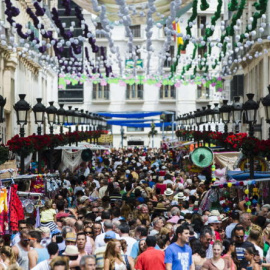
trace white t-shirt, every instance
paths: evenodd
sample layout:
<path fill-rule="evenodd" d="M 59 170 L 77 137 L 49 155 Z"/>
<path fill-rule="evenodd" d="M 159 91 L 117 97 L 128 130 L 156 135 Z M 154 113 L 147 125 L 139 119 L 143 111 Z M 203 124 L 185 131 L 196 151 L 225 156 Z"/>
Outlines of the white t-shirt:
<path fill-rule="evenodd" d="M 51 260 L 46 260 L 44 261 L 43 261 L 38 264 L 34 267 L 29 270 L 49 270 L 51 269 L 49 265 L 50 261 Z"/>
<path fill-rule="evenodd" d="M 95 242 L 95 248 L 98 248 L 106 245 L 104 241 L 104 238 L 106 233 L 102 233 L 96 237 Z M 116 239 L 120 239 L 120 238 L 119 234 L 115 233 L 116 235 Z"/>
<path fill-rule="evenodd" d="M 122 240 L 122 239 L 126 241 L 127 245 L 127 252 L 124 254 L 130 256 L 133 244 L 137 242 L 134 238 L 127 236 L 129 237 L 120 237 L 120 240 Z"/>

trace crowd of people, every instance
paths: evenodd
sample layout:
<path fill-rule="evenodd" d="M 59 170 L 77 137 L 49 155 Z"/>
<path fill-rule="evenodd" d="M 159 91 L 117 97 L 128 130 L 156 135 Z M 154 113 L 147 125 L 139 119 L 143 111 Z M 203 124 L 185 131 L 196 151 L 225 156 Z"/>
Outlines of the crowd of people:
<path fill-rule="evenodd" d="M 255 212 L 248 213 L 241 198 L 231 206 L 230 210 L 224 213 L 220 207 L 201 210 L 199 206 L 211 188 L 211 174 L 202 176 L 181 170 L 181 153 L 162 149 L 154 151 L 142 149 L 120 150 L 98 155 L 90 163 L 83 162 L 74 173 L 67 171 L 62 173 L 62 186 L 53 200 L 46 200 L 40 212 L 40 226 L 36 226 L 36 217 L 27 217 L 19 222 L 19 231 L 15 232 L 9 244 L 0 238 L 0 269 L 47 270 L 72 270 L 76 269 L 87 270 L 154 270 L 249 270 L 270 269 L 270 205 L 257 205 Z"/>

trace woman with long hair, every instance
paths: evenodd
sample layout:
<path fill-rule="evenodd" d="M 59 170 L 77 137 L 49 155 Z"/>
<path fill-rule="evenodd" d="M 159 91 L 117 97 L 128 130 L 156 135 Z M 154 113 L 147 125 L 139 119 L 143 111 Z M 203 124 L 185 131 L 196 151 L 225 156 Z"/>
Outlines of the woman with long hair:
<path fill-rule="evenodd" d="M 0 270 L 4 270 L 9 268 L 8 267 L 15 264 L 15 265 L 17 264 L 16 261 L 15 255 L 11 247 L 7 246 L 5 246 L 1 249 L 1 253 L 0 251 L 2 262 L 0 264 Z"/>
<path fill-rule="evenodd" d="M 217 241 L 214 242 L 213 247 L 213 258 L 209 259 L 206 260 L 202 266 L 201 270 L 229 270 L 231 269 L 228 260 L 221 257 L 223 246 L 222 242 L 217 240 Z"/>
<path fill-rule="evenodd" d="M 235 270 L 239 267 L 239 263 L 240 263 L 237 258 L 235 248 L 235 244 L 232 240 L 226 239 L 223 240 L 223 245 L 224 249 L 222 254 L 222 258 L 224 258 L 228 259 L 230 264 L 231 270 Z"/>
<path fill-rule="evenodd" d="M 206 253 L 205 249 L 202 248 L 200 240 L 196 239 L 192 239 L 194 240 L 191 240 L 190 244 L 192 251 L 192 262 L 193 262 L 191 266 L 191 270 L 201 270 L 202 266 L 206 260 Z"/>
<path fill-rule="evenodd" d="M 260 258 L 263 259 L 263 248 L 262 231 L 261 229 L 253 229 L 253 227 L 250 231 L 249 236 L 247 240 L 253 244 L 255 248 L 259 253 Z"/>
<path fill-rule="evenodd" d="M 121 254 L 121 250 L 122 250 L 120 241 L 116 240 L 112 240 L 114 241 L 109 241 L 106 248 L 104 259 L 104 270 L 133 270 L 133 266 L 128 259 L 123 258 Z"/>
<path fill-rule="evenodd" d="M 49 227 L 51 231 L 53 231 L 57 229 L 56 220 L 56 210 L 52 208 L 52 201 L 49 200 L 45 202 L 44 206 L 41 210 L 40 217 L 41 225 L 39 226 L 44 227 Z"/>

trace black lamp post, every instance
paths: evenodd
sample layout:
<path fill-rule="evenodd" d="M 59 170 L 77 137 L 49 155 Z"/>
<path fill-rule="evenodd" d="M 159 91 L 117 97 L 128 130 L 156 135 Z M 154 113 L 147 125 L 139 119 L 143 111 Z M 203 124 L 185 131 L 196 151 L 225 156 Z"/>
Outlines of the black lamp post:
<path fill-rule="evenodd" d="M 66 112 L 64 108 L 63 109 L 64 105 L 65 104 L 61 104 L 59 105 L 60 107 L 57 112 L 58 118 L 58 123 L 60 126 L 60 134 L 63 134 L 63 126 L 65 122 L 66 124 Z"/>
<path fill-rule="evenodd" d="M 31 108 L 29 104 L 24 100 L 26 95 L 24 94 L 19 94 L 19 96 L 20 100 L 14 105 L 14 108 L 16 112 L 17 120 L 17 124 L 20 125 L 20 136 L 23 137 L 24 137 L 25 134 L 24 127 L 27 123 L 27 117 L 28 112 L 30 109 Z M 20 174 L 24 174 L 25 169 L 24 162 L 24 157 L 25 159 L 24 153 L 21 153 L 20 160 L 21 158 L 20 169 Z"/>
<path fill-rule="evenodd" d="M 78 126 L 80 123 L 80 114 L 78 110 L 78 108 L 75 108 L 74 114 L 74 118 L 75 130 L 78 131 Z M 78 146 L 78 142 L 76 140 L 76 146 Z"/>
<path fill-rule="evenodd" d="M 37 132 L 38 135 L 41 135 L 41 125 L 45 124 L 44 123 L 44 116 L 46 111 L 46 107 L 41 103 L 42 99 L 43 98 L 37 98 L 37 104 L 33 107 L 32 111 L 33 109 L 35 119 L 35 123 L 38 125 Z"/>
<path fill-rule="evenodd" d="M 201 122 L 200 123 L 201 120 L 201 116 L 200 118 L 201 112 L 200 108 L 199 110 L 198 108 L 197 111 L 195 113 L 195 121 L 197 125 L 197 129 L 199 132 L 200 127 L 199 129 Z"/>
<path fill-rule="evenodd" d="M 81 109 L 80 114 L 80 119 L 81 131 L 85 130 L 83 128 L 84 123 L 85 125 L 85 116 L 84 111 L 85 110 Z"/>
<path fill-rule="evenodd" d="M 240 103 L 240 98 L 241 97 L 237 96 L 235 97 L 234 98 L 234 102 L 232 106 L 233 117 L 233 121 L 235 124 L 235 133 L 239 133 L 239 123 L 241 122 L 242 110 L 243 105 L 244 104 Z"/>
<path fill-rule="evenodd" d="M 256 117 L 257 111 L 259 107 L 259 102 L 257 102 L 253 100 L 254 96 L 254 94 L 250 93 L 248 95 L 247 93 L 248 100 L 243 104 L 243 108 L 245 115 L 245 122 L 248 123 L 249 127 L 249 137 L 254 137 L 254 125 L 256 122 Z M 249 153 L 250 163 L 250 178 L 253 179 L 254 179 L 254 157 L 253 153 Z"/>
<path fill-rule="evenodd" d="M 91 112 L 89 112 L 89 131 L 92 131 L 93 120 L 93 116 Z M 90 138 L 90 143 L 92 143 L 92 135 Z"/>
<path fill-rule="evenodd" d="M 123 148 L 124 132 L 124 129 L 122 125 L 121 127 L 121 147 Z"/>
<path fill-rule="evenodd" d="M 54 104 L 54 101 L 49 102 L 50 106 L 49 107 L 48 106 L 46 110 L 47 116 L 47 120 L 50 127 L 50 133 L 52 136 L 53 132 L 53 126 L 56 122 L 57 109 L 56 108 L 53 104 Z"/>
<path fill-rule="evenodd" d="M 201 116 L 200 120 L 201 124 L 203 124 L 203 131 L 205 131 L 205 125 L 204 124 L 207 123 L 207 119 L 206 112 L 207 114 L 206 107 L 202 107 Z"/>
<path fill-rule="evenodd" d="M 217 133 L 219 128 L 219 126 L 218 125 L 220 121 L 220 115 L 219 106 L 218 108 L 219 104 L 218 103 L 214 103 L 214 107 L 215 106 L 212 110 L 212 122 L 216 124 L 215 129 Z"/>
<path fill-rule="evenodd" d="M 37 130 L 37 134 L 40 135 L 41 135 L 41 127 L 44 123 L 44 116 L 46 111 L 46 107 L 41 103 L 42 99 L 41 98 L 37 98 L 37 104 L 33 107 L 32 111 L 33 109 L 35 119 L 35 123 L 38 125 Z M 38 172 L 40 175 L 41 171 L 41 151 L 39 151 L 37 152 L 38 156 Z"/>
<path fill-rule="evenodd" d="M 47 120 L 50 127 L 50 134 L 53 135 L 53 126 L 56 122 L 57 109 L 56 108 L 53 104 L 55 103 L 52 101 L 48 103 L 51 105 L 46 109 L 47 116 Z M 49 169 L 52 174 L 53 172 L 53 146 L 51 146 L 49 152 Z"/>
<path fill-rule="evenodd" d="M 85 111 L 85 119 L 86 131 L 88 131 L 88 128 L 90 119 L 89 115 L 89 111 Z"/>
<path fill-rule="evenodd" d="M 268 88 L 267 86 L 269 93 L 269 94 L 262 99 L 262 103 L 265 109 L 265 120 L 269 125 L 270 123 L 270 85 L 268 85 Z M 268 130 L 268 136 L 270 140 L 270 126 Z"/>
<path fill-rule="evenodd" d="M 221 119 L 224 125 L 224 133 L 227 134 L 228 132 L 228 124 L 230 121 L 230 114 L 232 110 L 232 106 L 228 105 L 228 100 L 223 100 L 223 104 L 220 109 L 219 112 L 220 110 Z"/>
<path fill-rule="evenodd" d="M 211 105 L 207 105 L 206 114 L 206 121 L 208 124 L 208 131 L 211 131 L 211 125 L 210 125 L 212 118 L 211 120 L 212 116 L 212 112 Z"/>
<path fill-rule="evenodd" d="M 74 121 L 73 116 L 74 118 L 74 112 L 73 114 L 72 106 L 68 106 L 68 110 L 66 112 L 67 117 L 67 121 L 69 133 L 71 132 L 71 126 L 73 125 Z M 71 142 L 69 142 L 69 146 L 71 146 Z"/>
<path fill-rule="evenodd" d="M 6 103 L 6 97 L 5 100 L 1 94 L 0 96 L 0 123 L 3 123 L 5 119 L 4 118 L 4 107 Z"/>

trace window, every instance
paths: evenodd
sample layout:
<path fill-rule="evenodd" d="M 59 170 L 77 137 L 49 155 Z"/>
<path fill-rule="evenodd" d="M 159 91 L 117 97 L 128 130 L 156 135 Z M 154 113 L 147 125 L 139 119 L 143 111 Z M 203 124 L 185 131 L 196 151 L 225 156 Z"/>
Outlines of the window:
<path fill-rule="evenodd" d="M 141 99 L 142 101 L 143 97 L 143 85 L 141 84 L 135 84 L 131 85 L 127 85 L 126 96 L 126 98 L 130 100 L 134 99 L 136 100 Z"/>
<path fill-rule="evenodd" d="M 101 47 L 99 47 L 99 49 L 97 53 L 95 53 L 95 58 L 97 62 L 98 60 L 98 56 L 99 58 L 99 60 L 103 60 L 103 56 L 101 54 Z M 103 47 L 104 48 L 104 52 L 106 59 L 107 57 L 107 47 Z"/>
<path fill-rule="evenodd" d="M 203 47 L 199 47 L 198 50 L 198 56 L 202 56 L 200 57 L 203 58 L 205 53 L 207 53 L 207 47 L 205 46 Z"/>
<path fill-rule="evenodd" d="M 174 85 L 162 85 L 160 88 L 160 99 L 175 99 L 176 97 L 176 90 Z"/>
<path fill-rule="evenodd" d="M 77 89 L 67 90 L 59 90 L 58 93 L 58 102 L 61 103 L 79 103 L 83 102 L 83 88 L 80 88 L 81 85 L 76 85 Z"/>
<path fill-rule="evenodd" d="M 102 33 L 96 33 L 96 37 L 99 38 L 105 38 L 105 35 Z M 103 28 L 101 24 L 102 23 L 97 23 L 96 30 L 102 30 Z"/>
<path fill-rule="evenodd" d="M 96 100 L 109 100 L 110 97 L 109 96 L 110 90 L 109 85 L 103 86 L 100 84 L 93 84 L 93 99 Z"/>
<path fill-rule="evenodd" d="M 144 130 L 144 128 L 142 127 L 127 127 L 127 132 L 143 132 Z"/>
<path fill-rule="evenodd" d="M 164 62 L 164 67 L 171 67 L 172 63 L 173 65 L 174 51 L 174 46 L 170 46 L 170 47 L 169 51 L 166 52 L 166 56 L 167 56 L 165 61 Z"/>
<path fill-rule="evenodd" d="M 197 19 L 197 25 L 198 33 L 198 37 L 203 37 L 205 35 L 206 23 L 206 16 L 198 16 Z M 203 27 L 201 30 L 200 26 L 202 23 Z"/>
<path fill-rule="evenodd" d="M 141 29 L 140 25 L 133 25 L 135 26 L 130 26 L 130 29 L 132 33 L 134 38 L 140 38 L 141 36 Z"/>
<path fill-rule="evenodd" d="M 197 99 L 209 99 L 209 96 L 210 92 L 209 88 L 202 85 L 199 85 L 197 88 Z"/>

